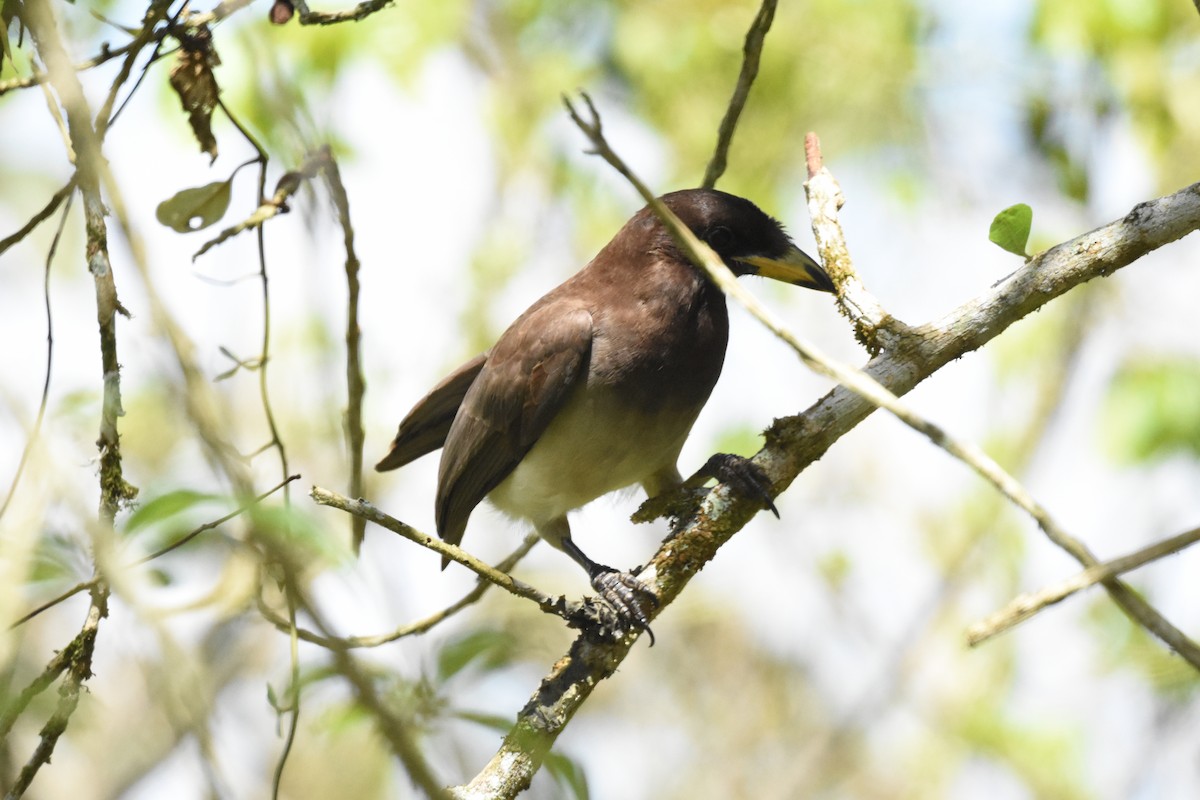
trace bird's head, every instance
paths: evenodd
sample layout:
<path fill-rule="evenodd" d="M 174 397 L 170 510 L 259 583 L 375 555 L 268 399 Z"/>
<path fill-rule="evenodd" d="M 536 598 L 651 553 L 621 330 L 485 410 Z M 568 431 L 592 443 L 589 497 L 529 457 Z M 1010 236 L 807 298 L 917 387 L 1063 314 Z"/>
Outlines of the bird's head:
<path fill-rule="evenodd" d="M 794 244 L 779 222 L 761 210 L 749 200 L 720 191 L 708 189 L 689 189 L 666 194 L 661 199 L 696 235 L 708 244 L 737 275 L 758 275 L 821 291 L 834 292 L 834 285 L 825 270 L 812 258 Z"/>

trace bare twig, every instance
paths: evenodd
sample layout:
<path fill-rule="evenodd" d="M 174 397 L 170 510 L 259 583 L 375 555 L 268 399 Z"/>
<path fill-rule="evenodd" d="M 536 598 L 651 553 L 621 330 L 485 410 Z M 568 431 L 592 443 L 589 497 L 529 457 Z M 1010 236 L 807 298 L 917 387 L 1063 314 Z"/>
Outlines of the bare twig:
<path fill-rule="evenodd" d="M 102 533 L 112 531 L 116 514 L 137 492 L 123 477 L 117 420 L 122 413 L 116 331 L 116 314 L 126 313 L 117 298 L 107 246 L 106 210 L 100 192 L 100 181 L 105 165 L 101 151 L 101 138 L 92 126 L 90 110 L 79 79 L 70 62 L 49 1 L 26 4 L 24 18 L 53 88 L 66 113 L 69 145 L 76 158 L 76 179 L 83 201 L 86 235 L 85 261 L 94 281 L 99 326 L 103 389 L 99 439 L 100 461 L 100 493 L 98 513 Z M 108 586 L 100 580 L 91 589 L 92 600 L 86 620 L 67 665 L 68 675 L 60 687 L 60 702 L 42 730 L 40 740 L 5 799 L 20 798 L 43 765 L 49 763 L 55 747 L 76 708 L 83 684 L 91 675 L 91 658 L 100 620 L 107 615 Z"/>
<path fill-rule="evenodd" d="M 981 347 L 1018 320 L 1024 318 L 1054 298 L 1095 277 L 1107 275 L 1138 260 L 1146 254 L 1200 228 L 1200 183 L 1173 194 L 1138 206 L 1122 220 L 1063 243 L 1042 254 L 974 300 L 970 300 L 935 322 L 917 329 L 903 347 L 883 352 L 868 363 L 865 372 L 897 395 L 904 394 L 951 361 Z M 526 788 L 550 747 L 599 682 L 613 673 L 629 652 L 628 641 L 596 643 L 581 635 L 538 687 L 493 759 L 457 796 L 468 798 L 510 798 Z M 834 443 L 873 412 L 876 406 L 846 387 L 838 386 L 802 414 L 777 420 L 766 434 L 766 446 L 753 458 L 781 492 L 805 469 L 824 455 Z M 760 505 L 717 487 L 704 498 L 697 514 L 684 523 L 657 553 L 642 578 L 651 577 L 663 607 L 669 605 L 688 582 L 719 549 L 759 511 Z"/>
<path fill-rule="evenodd" d="M 353 500 L 321 487 L 313 486 L 309 494 L 316 503 L 338 509 L 375 523 L 415 543 L 465 566 L 482 578 L 512 594 L 534 602 L 545 612 L 560 616 L 569 621 L 575 620 L 562 598 L 552 598 L 534 587 L 492 567 L 457 546 L 444 542 L 438 537 L 423 533 L 381 511 L 365 500 Z"/>
<path fill-rule="evenodd" d="M 1032 617 L 1044 609 L 1063 600 L 1077 592 L 1178 552 L 1200 540 L 1200 528 L 1195 528 L 1121 557 L 1095 564 L 1070 578 L 1034 593 L 1021 594 L 1002 609 L 983 620 L 972 625 L 967 629 L 966 638 L 969 645 L 976 646 Z"/>
<path fill-rule="evenodd" d="M 854 325 L 856 337 L 871 355 L 876 355 L 884 348 L 898 344 L 908 330 L 907 326 L 887 313 L 876 298 L 868 292 L 854 269 L 838 216 L 844 197 L 837 182 L 823 164 L 818 137 L 813 132 L 805 136 L 805 145 L 808 179 L 805 185 L 812 224 L 822 263 L 835 285 L 840 310 Z"/>
<path fill-rule="evenodd" d="M 964 463 L 1032 517 L 1051 540 L 1089 568 L 1097 561 L 1083 543 L 1065 531 L 1016 479 L 973 443 L 955 438 L 939 426 L 925 419 L 901 402 L 897 396 L 866 371 L 859 370 L 829 358 L 787 328 L 740 283 L 715 253 L 683 224 L 630 170 L 612 150 L 604 138 L 599 117 L 589 97 L 584 94 L 592 118 L 590 122 L 582 120 L 568 100 L 567 109 L 576 123 L 591 141 L 595 152 L 629 180 L 668 228 L 692 261 L 701 267 L 724 292 L 738 301 L 777 336 L 791 346 L 805 364 L 815 371 L 832 378 L 874 406 L 886 410 Z M 1200 670 L 1200 647 L 1171 624 L 1129 588 L 1114 578 L 1104 582 L 1114 600 L 1132 617 Z M 915 331 L 905 339 L 919 337 Z M 919 346 L 915 340 L 905 346 Z"/>
<path fill-rule="evenodd" d="M 294 5 L 298 13 L 298 20 L 301 25 L 330 25 L 354 21 L 359 21 L 391 5 L 394 0 L 365 0 L 348 10 L 336 12 L 314 12 L 309 9 L 305 0 L 294 0 Z"/>
<path fill-rule="evenodd" d="M 366 386 L 361 363 L 361 334 L 358 317 L 360 285 L 359 276 L 360 264 L 354 248 L 354 233 L 351 223 L 348 197 L 335 159 L 331 155 L 324 163 L 323 170 L 342 230 L 346 253 L 345 270 L 348 290 L 346 331 L 345 335 L 346 351 L 347 410 L 344 422 L 350 466 L 349 494 L 354 497 L 364 497 L 363 460 L 365 433 L 362 418 L 362 404 Z M 358 553 L 365 535 L 366 520 L 357 516 L 351 516 L 353 552 Z"/>
<path fill-rule="evenodd" d="M 260 228 L 266 221 L 289 210 L 287 202 L 304 183 L 317 175 L 331 157 L 327 147 L 323 147 L 310 154 L 300 169 L 284 174 L 277 183 L 274 194 L 269 198 L 260 198 L 260 206 L 246 218 L 238 223 L 223 230 L 213 239 L 205 243 L 192 257 L 194 261 L 214 247 L 247 230 Z M 253 142 L 252 138 L 235 120 L 235 124 Z M 220 107 L 225 110 L 224 103 L 219 103 Z M 231 120 L 236 119 L 229 114 Z"/>
<path fill-rule="evenodd" d="M 110 60 L 121 57 L 127 53 L 132 45 L 127 44 L 117 48 L 110 48 L 106 42 L 101 47 L 101 52 L 95 56 L 73 66 L 75 72 L 82 72 L 100 65 Z M 36 71 L 28 76 L 19 77 L 0 82 L 0 95 L 13 90 L 27 88 L 43 84 L 49 81 L 49 77 L 46 72 Z"/>
<path fill-rule="evenodd" d="M 204 532 L 214 529 L 240 515 L 272 494 L 301 477 L 299 474 L 290 476 L 272 488 L 260 494 L 250 502 L 215 520 L 202 524 L 174 542 L 134 562 L 129 566 L 141 566 L 162 556 L 182 546 Z M 49 609 L 79 593 L 93 588 L 100 582 L 101 578 L 92 578 L 91 580 L 79 583 L 29 612 L 10 625 L 10 629 L 16 628 Z"/>
<path fill-rule="evenodd" d="M 250 5 L 254 0 L 223 0 L 209 12 L 194 13 L 185 17 L 183 22 L 189 27 L 197 27 L 221 21 L 236 12 Z"/>
<path fill-rule="evenodd" d="M 419 620 L 407 624 L 387 633 L 368 636 L 329 637 L 301 628 L 296 629 L 299 639 L 328 648 L 343 648 L 350 649 L 378 647 L 411 636 L 423 634 L 460 611 L 478 601 L 493 584 L 481 576 L 473 589 L 453 604 Z M 510 572 L 541 538 L 531 533 L 515 551 L 494 566 L 495 570 L 505 573 Z M 260 595 L 258 606 L 261 614 L 280 631 L 290 633 L 292 629 L 291 623 L 274 612 Z"/>
<path fill-rule="evenodd" d="M 102 583 L 93 588 L 93 598 L 84 624 L 80 632 L 64 651 L 54 658 L 43 675 L 40 692 L 54 681 L 43 679 L 53 672 L 57 676 L 65 671 L 66 677 L 59 689 L 59 701 L 55 710 L 41 730 L 38 745 L 5 795 L 5 800 L 17 800 L 22 797 L 41 767 L 49 762 L 58 740 L 65 731 L 77 706 L 84 682 L 92 676 L 91 669 L 92 657 L 100 621 L 106 614 L 108 590 Z"/>
<path fill-rule="evenodd" d="M 74 186 L 73 178 L 61 192 L 69 189 L 62 215 L 46 256 L 43 278 L 43 298 L 46 320 L 46 363 L 41 395 L 35 419 L 10 483 L 9 490 L 0 506 L 0 520 L 4 517 L 16 492 L 30 455 L 39 437 L 47 406 L 51 379 L 54 347 L 53 330 L 53 321 L 50 296 L 50 271 L 70 210 Z"/>
<path fill-rule="evenodd" d="M 448 797 L 443 783 L 438 779 L 425 758 L 408 723 L 397 716 L 387 705 L 370 677 L 345 648 L 331 648 L 336 670 L 350 683 L 360 704 L 371 716 L 412 779 L 429 797 L 441 800 Z M 317 607 L 306 599 L 300 590 L 295 577 L 302 566 L 294 561 L 290 553 L 274 545 L 270 537 L 261 537 L 260 542 L 272 559 L 282 567 L 284 574 L 284 591 L 311 619 L 325 637 L 333 639 L 332 628 Z"/>
<path fill-rule="evenodd" d="M 712 157 L 706 169 L 702 184 L 703 188 L 713 188 L 726 169 L 728 153 L 736 126 L 749 95 L 750 90 L 757 75 L 765 37 L 771 26 L 777 5 L 776 0 L 764 0 L 746 35 L 743 47 L 743 63 L 735 89 L 719 127 L 717 143 Z"/>
<path fill-rule="evenodd" d="M 140 28 L 129 45 L 124 61 L 118 74 L 111 84 L 107 95 L 95 117 L 95 130 L 98 137 L 102 142 L 108 130 L 138 87 L 161 51 L 166 29 L 158 30 L 158 24 L 164 21 L 173 0 L 152 0 L 148 6 Z M 128 79 L 139 54 L 151 42 L 155 43 L 154 53 L 144 66 L 125 102 L 113 113 L 113 107 L 121 88 Z"/>
<path fill-rule="evenodd" d="M 72 195 L 76 186 L 74 175 L 68 182 L 53 195 L 45 207 L 38 212 L 19 230 L 0 241 L 0 256 L 12 246 L 22 240 L 46 219 L 50 217 L 63 201 Z"/>

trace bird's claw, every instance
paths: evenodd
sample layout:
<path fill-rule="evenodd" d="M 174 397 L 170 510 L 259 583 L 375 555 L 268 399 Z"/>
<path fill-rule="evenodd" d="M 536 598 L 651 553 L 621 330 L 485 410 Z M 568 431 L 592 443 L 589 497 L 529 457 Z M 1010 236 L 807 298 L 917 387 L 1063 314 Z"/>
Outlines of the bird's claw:
<path fill-rule="evenodd" d="M 771 482 L 763 469 L 748 458 L 732 454 L 719 453 L 712 456 L 684 485 L 690 485 L 708 478 L 712 478 L 731 487 L 738 494 L 758 500 L 778 518 L 780 515 L 773 501 Z"/>
<path fill-rule="evenodd" d="M 649 637 L 651 647 L 655 642 L 655 637 L 649 626 L 649 616 L 659 605 L 658 598 L 647 585 L 628 572 L 621 572 L 611 568 L 602 568 L 592 576 L 591 583 L 596 592 L 616 613 L 619 620 L 646 632 Z"/>

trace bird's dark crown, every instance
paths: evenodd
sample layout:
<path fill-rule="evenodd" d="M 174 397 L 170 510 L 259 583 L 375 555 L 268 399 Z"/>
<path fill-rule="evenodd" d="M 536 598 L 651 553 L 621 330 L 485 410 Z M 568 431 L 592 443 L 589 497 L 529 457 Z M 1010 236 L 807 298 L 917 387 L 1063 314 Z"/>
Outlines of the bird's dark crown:
<path fill-rule="evenodd" d="M 795 246 L 779 221 L 765 213 L 749 200 L 713 189 L 687 189 L 663 195 L 661 199 L 695 234 L 713 248 L 736 274 L 752 274 L 753 270 L 738 259 L 750 256 L 781 258 Z M 640 213 L 649 215 L 649 221 L 671 249 L 678 250 L 671 237 L 648 207 Z"/>

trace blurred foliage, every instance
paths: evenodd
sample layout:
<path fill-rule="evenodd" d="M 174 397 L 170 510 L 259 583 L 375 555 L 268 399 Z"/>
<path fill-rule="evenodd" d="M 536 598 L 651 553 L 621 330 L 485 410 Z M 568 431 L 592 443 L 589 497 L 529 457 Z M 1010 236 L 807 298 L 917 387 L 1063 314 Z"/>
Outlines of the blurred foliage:
<path fill-rule="evenodd" d="M 1102 432 L 1111 452 L 1120 459 L 1133 462 L 1159 459 L 1180 453 L 1200 459 L 1200 359 L 1188 358 L 1134 357 L 1122 364 L 1112 379 L 1105 401 L 1101 421 Z"/>
<path fill-rule="evenodd" d="M 1031 30 L 1031 39 L 1044 66 L 1031 89 L 1028 115 L 1031 137 L 1056 169 L 1065 192 L 1079 200 L 1086 198 L 1090 132 L 1115 115 L 1127 115 L 1143 142 L 1156 157 L 1160 190 L 1171 192 L 1200 172 L 1200 60 L 1197 50 L 1197 15 L 1195 5 L 1173 0 L 1037 0 Z"/>
<path fill-rule="evenodd" d="M 1105 600 L 1099 599 L 1090 604 L 1087 619 L 1098 633 L 1098 641 L 1104 642 L 1099 661 L 1109 671 L 1129 670 L 1142 677 L 1155 692 L 1171 703 L 1180 704 L 1195 698 L 1200 688 L 1200 676 L 1185 662 L 1172 653 L 1166 651 L 1145 631 L 1132 623 L 1126 615 Z"/>
<path fill-rule="evenodd" d="M 672 768 L 670 783 L 649 788 L 664 797 L 945 797 L 967 765 L 986 762 L 1038 797 L 1087 797 L 1080 729 L 1048 713 L 1016 714 L 1010 702 L 1021 688 L 1015 635 L 979 654 L 962 652 L 959 635 L 979 596 L 997 602 L 1023 587 L 1031 526 L 988 487 L 974 487 L 917 511 L 913 547 L 932 577 L 896 631 L 884 629 L 907 586 L 864 587 L 871 545 L 840 539 L 796 571 L 817 585 L 795 587 L 849 611 L 804 643 L 806 619 L 827 609 L 799 605 L 789 591 L 775 601 L 791 650 L 765 638 L 729 600 L 694 592 L 669 611 L 670 632 L 648 656 L 632 658 L 587 708 L 593 721 L 614 714 Z M 610 238 L 637 201 L 601 162 L 583 155 L 584 138 L 563 118 L 561 96 L 583 88 L 595 97 L 615 147 L 663 191 L 699 182 L 740 67 L 742 41 L 757 2 L 450 0 L 392 6 L 360 22 L 333 26 L 268 25 L 262 12 L 239 13 L 213 29 L 222 99 L 269 153 L 278 172 L 292 167 L 317 143 L 332 143 L 341 159 L 354 160 L 358 128 L 374 124 L 372 108 L 348 110 L 344 101 L 354 81 L 417 91 L 431 65 L 449 59 L 464 67 L 480 96 L 495 174 L 463 177 L 456 162 L 444 165 L 447 176 L 490 196 L 466 280 L 463 337 L 474 352 L 488 346 L 507 318 L 490 313 L 498 295 L 543 258 L 561 279 Z M 306 505 L 271 502 L 172 557 L 146 569 L 148 594 L 126 599 L 135 644 L 102 638 L 109 669 L 132 699 L 103 697 L 102 720 L 68 733 L 101 757 L 113 738 L 104 714 L 120 714 L 118 730 L 141 731 L 138 765 L 111 772 L 130 785 L 175 757 L 178 741 L 199 742 L 204 761 L 223 761 L 204 750 L 207 733 L 146 690 L 191 669 L 202 678 L 195 693 L 215 715 L 217 693 L 287 675 L 286 640 L 250 612 L 261 578 L 255 551 L 232 540 L 283 547 L 306 563 L 310 589 L 353 573 L 328 517 L 308 513 Z M 924 4 L 880 0 L 782 2 L 720 187 L 750 196 L 777 214 L 800 192 L 805 131 L 820 130 L 829 160 L 888 151 L 909 165 L 925 159 L 918 59 L 932 11 Z M 1097 169 L 1091 158 L 1098 127 L 1127 119 L 1149 150 L 1164 187 L 1200 173 L 1200 89 L 1194 8 L 1165 0 L 1038 0 L 1028 30 L 1033 77 L 1022 110 L 1032 148 L 1050 163 L 1065 197 L 1086 202 Z M 560 654 L 568 633 L 549 622 L 533 625 L 528 607 L 494 592 L 457 629 L 361 657 L 387 705 L 422 735 L 432 754 L 478 766 L 443 723 L 462 718 L 486 727 L 488 749 L 511 724 L 511 709 L 463 711 L 457 696 L 486 686 L 507 702 Z M 148 498 L 124 520 L 124 530 L 143 551 L 159 547 L 234 506 L 226 488 L 197 477 L 194 439 L 171 381 L 137 375 L 127 385 L 121 445 Z M 283 785 L 286 797 L 389 797 L 408 792 L 366 712 L 349 701 L 327 652 L 304 645 L 299 686 L 266 690 L 277 709 L 298 689 L 307 704 Z M 1015 474 L 1029 466 L 1063 398 L 1094 291 L 1087 288 L 1016 327 L 990 349 L 998 383 L 980 439 Z M 1200 455 L 1200 361 L 1154 357 L 1124 363 L 1105 400 L 1103 428 L 1115 453 L 1129 461 Z M 340 332 L 316 309 L 292 310 L 299 321 L 273 338 L 274 354 L 301 353 L 311 385 L 285 387 L 279 415 L 293 461 L 334 472 L 345 459 L 338 426 L 342 387 L 323 378 L 341 369 Z M 1100 599 L 1090 619 L 1107 668 L 1133 671 L 1161 696 L 1180 703 L 1195 696 L 1196 675 Z M 83 513 L 58 497 L 25 573 L 32 603 L 92 574 Z M 81 59 L 126 36 L 90 15 L 95 9 L 132 24 L 141 7 L 108 2 L 58 6 Z M 545 763 L 556 796 L 589 797 L 588 742 L 566 738 Z M 79 442 L 93 436 L 98 390 L 59 395 L 53 413 Z M 179 195 L 163 202 L 169 223 L 183 229 L 224 212 L 230 185 L 221 183 L 197 205 Z M 166 61 L 148 71 L 168 129 L 191 159 L 196 144 L 166 80 Z M 32 624 L 8 674 L 36 674 L 40 655 L 63 645 Z M 912 203 L 928 188 L 923 170 L 881 168 L 873 181 Z M 8 154 L 3 174 L 6 208 L 33 196 L 35 168 Z M 714 449 L 749 454 L 760 446 L 757 424 L 725 429 Z M 0 64 L 0 79 L 29 71 L 29 37 Z M 243 144 L 219 110 L 213 128 L 228 159 Z M 236 393 L 258 380 L 239 371 L 222 388 L 241 411 L 251 402 Z M 254 405 L 236 433 L 247 441 L 262 441 L 261 409 Z M 180 601 L 183 566 L 204 572 L 203 586 Z M 882 676 L 861 697 L 844 690 L 865 672 Z M 177 625 L 196 648 L 174 648 L 165 632 Z M 263 732 L 254 767 L 279 745 Z M 256 324 L 203 343 L 210 352 Z M 404 127 L 388 132 L 398 149 L 407 146 Z M 47 694 L 34 707 L 43 717 L 53 705 Z M 899 520 L 881 535 L 912 530 Z"/>

